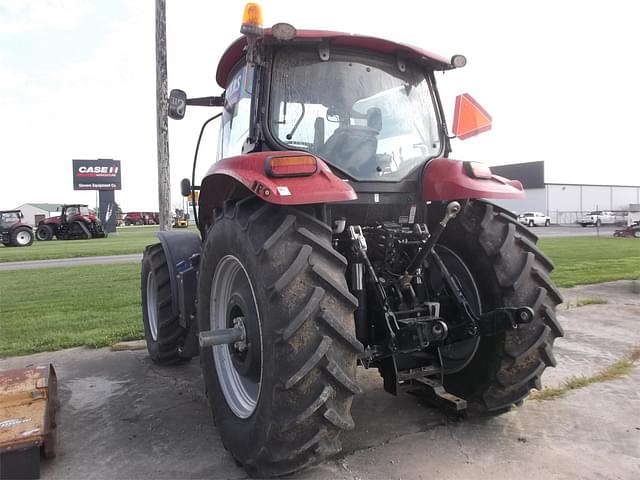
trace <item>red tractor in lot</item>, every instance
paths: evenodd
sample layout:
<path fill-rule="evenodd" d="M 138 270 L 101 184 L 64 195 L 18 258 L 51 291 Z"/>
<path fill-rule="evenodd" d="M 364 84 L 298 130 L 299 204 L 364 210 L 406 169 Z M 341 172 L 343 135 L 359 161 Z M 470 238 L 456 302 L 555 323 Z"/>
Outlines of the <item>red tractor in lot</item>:
<path fill-rule="evenodd" d="M 125 226 L 138 225 L 158 225 L 158 214 L 151 212 L 128 212 L 123 220 Z"/>
<path fill-rule="evenodd" d="M 34 237 L 32 226 L 22 223 L 23 215 L 20 210 L 8 210 L 6 211 L 0 211 L 0 237 L 1 241 L 4 246 L 20 246 L 20 247 L 32 245 Z"/>
<path fill-rule="evenodd" d="M 450 159 L 451 139 L 437 88 L 437 73 L 463 67 L 466 61 L 460 54 L 448 59 L 412 46 L 376 38 L 326 31 L 298 30 L 285 23 L 262 30 L 256 4 L 248 4 L 240 38 L 226 50 L 217 68 L 217 83 L 225 90 L 222 96 L 190 98 L 180 89 L 170 92 L 169 117 L 180 120 L 188 104 L 221 108 L 206 124 L 221 116 L 219 156 L 199 185 L 183 179 L 182 195 L 199 193 L 196 223 L 201 235 L 172 231 L 158 233 L 160 242 L 145 249 L 141 277 L 144 328 L 149 353 L 154 363 L 171 364 L 199 355 L 212 414 L 226 449 L 252 475 L 263 477 L 291 473 L 340 451 L 340 433 L 355 427 L 350 411 L 353 397 L 363 392 L 356 379 L 356 366 L 378 369 L 390 394 L 417 389 L 434 403 L 459 414 L 469 409 L 497 415 L 524 401 L 531 388 L 539 388 L 543 370 L 556 364 L 552 352 L 554 339 L 564 334 L 554 312 L 562 297 L 548 277 L 554 265 L 536 246 L 537 238 L 508 211 L 486 200 L 524 197 L 521 183 L 496 176 L 484 165 Z M 469 95 L 458 97 L 452 133 L 463 138 L 490 128 L 490 117 Z"/>
<path fill-rule="evenodd" d="M 83 239 L 104 238 L 108 235 L 103 228 L 102 224 L 98 217 L 88 209 L 88 205 L 76 204 L 70 204 L 61 206 L 61 212 L 60 216 L 49 217 L 40 221 L 36 230 L 36 238 L 40 241 L 46 241 L 51 240 L 54 236 L 60 240 L 76 240 Z"/>

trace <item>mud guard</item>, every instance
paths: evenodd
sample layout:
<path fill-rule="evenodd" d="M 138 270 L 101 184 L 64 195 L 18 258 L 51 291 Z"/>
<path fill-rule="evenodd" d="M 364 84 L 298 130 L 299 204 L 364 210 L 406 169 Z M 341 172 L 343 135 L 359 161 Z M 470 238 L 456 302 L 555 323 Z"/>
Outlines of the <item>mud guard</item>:
<path fill-rule="evenodd" d="M 480 198 L 491 199 L 516 199 L 525 197 L 525 193 L 521 182 L 517 180 L 510 180 L 494 174 L 489 178 L 474 178 L 467 173 L 464 168 L 464 162 L 446 158 L 438 158 L 429 162 L 424 170 L 423 177 L 423 191 L 422 196 L 424 201 L 441 201 Z"/>
<path fill-rule="evenodd" d="M 266 202 L 282 205 L 295 205 L 329 203 L 353 200 L 358 197 L 352 187 L 333 173 L 324 161 L 316 157 L 318 167 L 316 173 L 306 176 L 272 178 L 265 173 L 265 162 L 272 156 L 299 155 L 303 152 L 292 151 L 288 152 L 257 152 L 220 160 L 211 167 L 203 180 L 200 190 L 199 205 L 201 213 L 222 207 L 223 203 L 239 187 L 244 187 Z"/>
<path fill-rule="evenodd" d="M 192 255 L 201 253 L 201 240 L 199 236 L 193 233 L 189 232 L 159 231 L 157 236 L 161 244 L 167 260 L 172 298 L 172 308 L 175 315 L 181 315 L 180 306 L 180 299 L 184 297 L 184 292 L 180 292 L 178 276 L 178 265 L 184 261 L 189 261 Z M 195 303 L 195 290 L 193 293 Z"/>

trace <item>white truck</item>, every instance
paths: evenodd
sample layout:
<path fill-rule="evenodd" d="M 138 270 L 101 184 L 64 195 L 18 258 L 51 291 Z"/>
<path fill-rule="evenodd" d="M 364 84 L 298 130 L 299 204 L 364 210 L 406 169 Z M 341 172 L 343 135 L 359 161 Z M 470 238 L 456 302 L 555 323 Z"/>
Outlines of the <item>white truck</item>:
<path fill-rule="evenodd" d="M 616 216 L 613 212 L 609 211 L 591 211 L 586 215 L 582 217 L 577 222 L 583 227 L 590 225 L 598 226 L 608 224 L 615 224 L 616 220 Z"/>

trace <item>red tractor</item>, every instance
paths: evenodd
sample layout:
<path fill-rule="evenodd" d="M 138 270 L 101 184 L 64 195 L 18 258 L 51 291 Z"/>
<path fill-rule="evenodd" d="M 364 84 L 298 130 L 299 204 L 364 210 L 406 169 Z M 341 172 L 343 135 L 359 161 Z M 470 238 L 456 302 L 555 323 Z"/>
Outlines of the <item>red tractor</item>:
<path fill-rule="evenodd" d="M 9 210 L 7 211 L 0 211 L 0 235 L 1 241 L 4 246 L 18 246 L 22 247 L 32 245 L 34 237 L 32 226 L 22 223 L 23 215 L 20 210 Z"/>
<path fill-rule="evenodd" d="M 152 361 L 161 364 L 177 363 L 198 355 L 216 427 L 227 450 L 251 475 L 266 477 L 292 473 L 341 450 L 340 433 L 355 427 L 350 411 L 353 397 L 363 392 L 356 378 L 356 366 L 378 369 L 388 393 L 417 389 L 439 406 L 461 414 L 469 407 L 488 414 L 500 414 L 522 403 L 548 366 L 554 366 L 553 343 L 563 332 L 554 310 L 563 298 L 548 277 L 554 265 L 536 246 L 537 237 L 510 212 L 486 200 L 523 198 L 522 184 L 492 174 L 488 166 L 451 159 L 451 140 L 436 83 L 437 74 L 464 66 L 466 60 L 460 54 L 448 59 L 416 47 L 377 38 L 325 31 L 299 30 L 285 23 L 264 30 L 252 19 L 260 16 L 256 4 L 248 4 L 241 37 L 228 47 L 217 68 L 217 83 L 225 90 L 222 96 L 189 99 L 182 90 L 170 92 L 169 117 L 180 120 L 188 104 L 221 108 L 208 122 L 221 116 L 219 155 L 200 184 L 184 179 L 182 195 L 199 193 L 196 223 L 201 235 L 172 231 L 158 233 L 160 242 L 145 249 L 142 265 L 141 290 L 146 341 Z M 470 96 L 459 97 L 453 133 L 462 138 L 489 128 L 490 117 Z"/>
<path fill-rule="evenodd" d="M 61 212 L 60 216 L 50 217 L 40 221 L 36 230 L 36 238 L 40 241 L 46 241 L 51 240 L 54 236 L 60 240 L 75 240 L 82 239 L 103 238 L 107 236 L 100 220 L 94 213 L 90 212 L 87 205 L 75 204 L 70 204 L 61 206 Z"/>
<path fill-rule="evenodd" d="M 138 225 L 158 225 L 158 214 L 151 212 L 128 212 L 123 220 L 125 226 Z"/>

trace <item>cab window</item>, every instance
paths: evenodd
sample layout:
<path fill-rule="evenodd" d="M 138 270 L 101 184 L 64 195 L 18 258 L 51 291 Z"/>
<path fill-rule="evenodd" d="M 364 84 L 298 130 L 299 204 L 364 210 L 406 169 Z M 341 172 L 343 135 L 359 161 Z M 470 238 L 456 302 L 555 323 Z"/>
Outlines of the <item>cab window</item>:
<path fill-rule="evenodd" d="M 251 109 L 251 98 L 253 86 L 254 68 L 241 63 L 234 71 L 225 91 L 225 103 L 222 118 L 221 130 L 219 138 L 218 159 L 240 155 L 250 131 Z"/>

